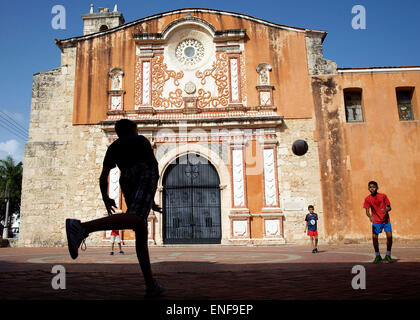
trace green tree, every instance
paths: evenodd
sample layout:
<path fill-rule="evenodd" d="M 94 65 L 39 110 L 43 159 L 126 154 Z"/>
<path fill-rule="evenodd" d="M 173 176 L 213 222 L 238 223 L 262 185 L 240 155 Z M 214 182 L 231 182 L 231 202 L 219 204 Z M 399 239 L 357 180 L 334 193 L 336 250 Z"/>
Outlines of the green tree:
<path fill-rule="evenodd" d="M 0 210 L 0 220 L 3 221 L 5 217 L 6 209 L 6 203 L 5 199 L 8 198 L 9 200 L 9 220 L 11 215 L 15 213 L 20 214 L 21 191 L 22 181 L 22 162 L 16 163 L 12 157 L 8 156 L 5 160 L 0 160 L 0 197 L 1 201 Z"/>

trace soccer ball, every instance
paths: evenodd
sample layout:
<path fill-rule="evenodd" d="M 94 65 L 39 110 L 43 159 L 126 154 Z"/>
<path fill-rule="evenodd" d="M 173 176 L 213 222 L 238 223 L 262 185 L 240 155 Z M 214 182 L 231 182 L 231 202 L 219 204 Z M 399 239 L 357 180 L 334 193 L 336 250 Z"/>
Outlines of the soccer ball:
<path fill-rule="evenodd" d="M 306 141 L 304 140 L 297 140 L 293 143 L 292 148 L 292 150 L 295 155 L 299 156 L 303 156 L 308 150 L 308 145 Z"/>

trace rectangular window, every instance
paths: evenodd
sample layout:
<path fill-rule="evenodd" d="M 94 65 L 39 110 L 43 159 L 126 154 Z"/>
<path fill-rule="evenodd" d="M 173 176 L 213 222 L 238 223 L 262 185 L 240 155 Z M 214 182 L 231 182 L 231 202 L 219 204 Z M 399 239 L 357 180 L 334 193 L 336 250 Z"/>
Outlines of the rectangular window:
<path fill-rule="evenodd" d="M 414 88 L 397 88 L 396 90 L 399 119 L 402 120 L 414 120 L 412 99 Z"/>
<path fill-rule="evenodd" d="M 364 121 L 363 117 L 362 106 L 362 91 L 361 89 L 355 90 L 357 89 L 345 89 L 344 92 L 345 107 L 346 117 L 346 121 L 349 122 L 362 122 Z"/>

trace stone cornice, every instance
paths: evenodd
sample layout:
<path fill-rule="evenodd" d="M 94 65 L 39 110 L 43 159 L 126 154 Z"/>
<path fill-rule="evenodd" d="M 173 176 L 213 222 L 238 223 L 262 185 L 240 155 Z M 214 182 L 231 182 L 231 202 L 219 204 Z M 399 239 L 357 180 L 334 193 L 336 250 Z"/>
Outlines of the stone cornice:
<path fill-rule="evenodd" d="M 106 120 L 99 122 L 105 131 L 114 130 L 114 125 L 119 119 L 128 118 L 144 128 L 152 129 L 161 127 L 168 128 L 179 128 L 180 125 L 185 127 L 218 128 L 257 128 L 278 127 L 283 125 L 284 121 L 284 117 L 279 115 L 271 115 L 233 116 L 216 117 L 206 118 L 199 117 L 195 118 L 166 119 L 164 118 L 145 118 L 138 116 L 138 114 L 134 113 L 130 116 L 127 112 L 124 116 L 118 116 L 110 117 Z"/>
<path fill-rule="evenodd" d="M 77 42 L 101 36 L 107 34 L 111 33 L 131 27 L 138 24 L 163 17 L 171 15 L 182 14 L 206 13 L 210 13 L 235 17 L 244 19 L 265 25 L 274 28 L 297 32 L 301 33 L 305 33 L 312 32 L 322 34 L 326 35 L 326 31 L 316 30 L 294 27 L 278 24 L 244 14 L 218 10 L 214 9 L 192 8 L 185 8 L 183 9 L 179 9 L 157 14 L 136 20 L 114 28 L 109 29 L 105 31 L 82 36 L 75 37 L 59 40 L 55 40 L 56 45 L 62 50 L 62 48 L 70 46 L 75 46 Z"/>

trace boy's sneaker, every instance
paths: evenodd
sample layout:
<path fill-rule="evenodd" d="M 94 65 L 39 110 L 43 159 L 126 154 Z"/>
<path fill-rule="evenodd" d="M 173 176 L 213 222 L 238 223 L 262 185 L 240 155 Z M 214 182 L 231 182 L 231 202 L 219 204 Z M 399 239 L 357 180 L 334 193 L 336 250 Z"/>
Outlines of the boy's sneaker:
<path fill-rule="evenodd" d="M 318 249 L 317 248 L 314 249 L 316 254 L 317 252 L 318 254 Z"/>
<path fill-rule="evenodd" d="M 145 296 L 145 298 L 152 298 L 160 296 L 166 289 L 160 284 L 156 281 L 152 287 L 146 287 Z"/>
<path fill-rule="evenodd" d="M 114 255 L 114 252 L 112 251 L 111 250 L 110 255 Z"/>
<path fill-rule="evenodd" d="M 78 249 L 84 240 L 88 235 L 81 225 L 81 224 L 80 220 L 72 219 L 66 219 L 66 229 L 68 244 L 68 249 L 72 259 L 76 259 L 78 256 Z M 84 244 L 85 247 L 84 251 L 86 248 L 86 244 Z"/>
<path fill-rule="evenodd" d="M 380 255 L 376 256 L 373 262 L 373 264 L 377 264 L 382 261 L 382 259 Z"/>
<path fill-rule="evenodd" d="M 120 250 L 119 253 L 120 254 L 124 254 L 124 251 Z"/>
<path fill-rule="evenodd" d="M 390 257 L 392 256 L 387 255 L 386 254 L 385 259 L 388 263 L 393 263 L 394 262 L 392 258 Z"/>
<path fill-rule="evenodd" d="M 312 253 L 316 253 L 316 249 L 314 249 L 313 248 Z"/>

